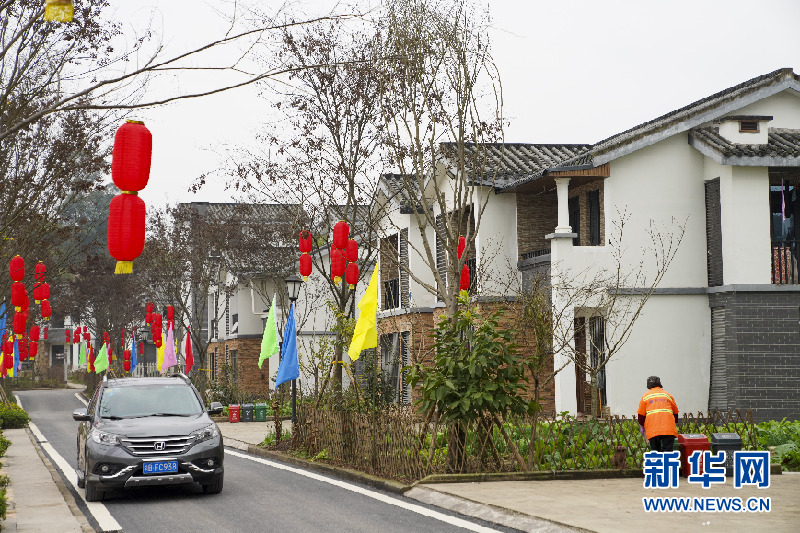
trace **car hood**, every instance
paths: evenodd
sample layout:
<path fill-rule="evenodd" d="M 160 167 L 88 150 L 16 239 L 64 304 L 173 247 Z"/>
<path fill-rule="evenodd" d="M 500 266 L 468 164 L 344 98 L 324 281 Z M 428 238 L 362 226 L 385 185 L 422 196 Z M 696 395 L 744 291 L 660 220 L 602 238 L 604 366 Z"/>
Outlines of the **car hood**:
<path fill-rule="evenodd" d="M 203 414 L 185 417 L 177 416 L 160 416 L 111 420 L 104 419 L 100 420 L 96 427 L 100 430 L 128 437 L 162 437 L 187 435 L 194 431 L 214 423 L 204 412 Z"/>

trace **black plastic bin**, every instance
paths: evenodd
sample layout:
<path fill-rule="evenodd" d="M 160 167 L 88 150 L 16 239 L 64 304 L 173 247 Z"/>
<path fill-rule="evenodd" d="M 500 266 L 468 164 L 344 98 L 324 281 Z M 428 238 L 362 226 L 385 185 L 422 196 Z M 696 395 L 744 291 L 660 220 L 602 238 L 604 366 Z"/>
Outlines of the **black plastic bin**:
<path fill-rule="evenodd" d="M 712 433 L 710 441 L 712 454 L 716 454 L 720 451 L 725 451 L 726 453 L 725 468 L 729 471 L 733 470 L 734 451 L 742 451 L 742 441 L 740 437 L 737 433 Z"/>
<path fill-rule="evenodd" d="M 241 422 L 254 422 L 254 408 L 253 404 L 243 404 L 241 414 Z"/>

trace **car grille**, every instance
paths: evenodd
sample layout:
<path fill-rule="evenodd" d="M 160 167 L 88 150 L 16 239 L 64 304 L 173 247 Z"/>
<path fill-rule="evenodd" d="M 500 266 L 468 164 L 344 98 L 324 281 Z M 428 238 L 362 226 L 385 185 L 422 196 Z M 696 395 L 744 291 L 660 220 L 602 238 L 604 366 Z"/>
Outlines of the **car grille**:
<path fill-rule="evenodd" d="M 128 437 L 121 439 L 122 445 L 132 454 L 136 456 L 164 456 L 180 454 L 184 453 L 190 446 L 194 439 L 190 436 L 180 436 L 176 437 Z"/>

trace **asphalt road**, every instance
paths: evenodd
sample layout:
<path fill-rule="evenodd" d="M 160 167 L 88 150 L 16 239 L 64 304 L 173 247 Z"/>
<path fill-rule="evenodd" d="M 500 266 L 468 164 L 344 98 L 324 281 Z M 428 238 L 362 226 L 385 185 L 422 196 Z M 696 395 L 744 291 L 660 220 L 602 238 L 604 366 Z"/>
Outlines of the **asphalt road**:
<path fill-rule="evenodd" d="M 199 486 L 190 485 L 133 489 L 114 493 L 112 499 L 102 502 L 125 532 L 175 532 L 205 530 L 215 532 L 328 532 L 447 532 L 468 530 L 440 519 L 415 512 L 412 508 L 434 510 L 436 514 L 459 518 L 477 526 L 499 531 L 513 531 L 493 524 L 478 521 L 392 494 L 381 492 L 366 486 L 359 486 L 401 505 L 395 505 L 290 471 L 276 468 L 251 459 L 226 453 L 224 491 L 217 495 L 204 495 Z M 17 393 L 34 423 L 58 453 L 74 468 L 76 463 L 76 438 L 78 423 L 72 420 L 71 412 L 84 405 L 75 397 L 75 389 L 23 391 Z M 85 503 L 78 497 L 79 503 L 86 513 Z M 96 524 L 90 516 L 90 523 Z"/>

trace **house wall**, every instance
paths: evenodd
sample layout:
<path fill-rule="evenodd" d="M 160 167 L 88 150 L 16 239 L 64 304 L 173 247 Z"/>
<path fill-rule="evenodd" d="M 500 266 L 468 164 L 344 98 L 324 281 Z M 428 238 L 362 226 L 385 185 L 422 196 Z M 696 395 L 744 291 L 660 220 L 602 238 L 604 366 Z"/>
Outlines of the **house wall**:
<path fill-rule="evenodd" d="M 557 224 L 557 199 L 555 191 L 543 194 L 535 193 L 516 193 L 517 237 L 517 246 L 519 254 L 550 247 L 550 243 L 544 238 L 547 234 L 552 233 Z"/>
<path fill-rule="evenodd" d="M 800 108 L 799 101 L 800 95 L 791 90 L 787 90 L 746 106 L 736 111 L 736 115 L 760 115 L 773 116 L 773 120 L 767 124 L 769 128 L 796 128 L 800 127 Z"/>
<path fill-rule="evenodd" d="M 514 295 L 519 288 L 520 284 L 520 274 L 516 266 L 519 253 L 516 240 L 517 232 L 516 201 L 515 194 L 497 195 L 490 191 L 490 197 L 480 223 L 479 229 L 475 244 L 478 267 L 480 275 L 480 287 L 482 295 Z"/>

